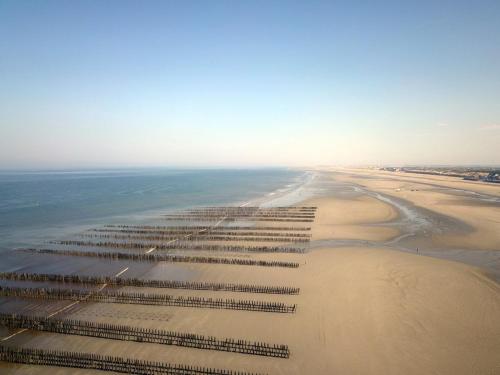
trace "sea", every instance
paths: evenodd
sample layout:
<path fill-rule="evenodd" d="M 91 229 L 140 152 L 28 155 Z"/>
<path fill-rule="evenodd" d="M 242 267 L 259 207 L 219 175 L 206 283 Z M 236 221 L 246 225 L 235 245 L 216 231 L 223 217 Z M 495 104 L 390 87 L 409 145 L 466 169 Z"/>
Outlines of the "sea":
<path fill-rule="evenodd" d="M 302 186 L 314 176 L 311 172 L 292 169 L 212 169 L 208 170 L 151 168 L 145 169 L 30 171 L 0 171 L 0 251 L 34 245 L 66 236 L 100 225 L 107 224 L 142 222 L 166 212 L 200 206 L 240 205 L 245 204 L 262 205 L 274 200 L 276 204 L 293 202 L 283 200 L 284 196 L 296 195 Z"/>

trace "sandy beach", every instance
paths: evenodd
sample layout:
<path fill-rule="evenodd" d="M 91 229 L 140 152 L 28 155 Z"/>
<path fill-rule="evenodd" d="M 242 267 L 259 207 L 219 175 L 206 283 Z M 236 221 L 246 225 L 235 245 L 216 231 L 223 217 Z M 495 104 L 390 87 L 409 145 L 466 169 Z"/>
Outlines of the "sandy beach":
<path fill-rule="evenodd" d="M 0 375 L 500 375 L 500 0 L 475 2 L 315 1 L 0 1 Z"/>
<path fill-rule="evenodd" d="M 279 302 L 297 305 L 296 313 L 291 314 L 215 309 L 99 303 L 79 303 L 64 314 L 67 318 L 225 337 L 289 345 L 290 358 L 275 358 L 165 345 L 112 340 L 99 338 L 27 331 L 8 340 L 8 345 L 87 352 L 266 374 L 500 374 L 500 285 L 490 276 L 497 266 L 494 255 L 500 252 L 500 222 L 499 187 L 468 183 L 450 178 L 410 176 L 365 170 L 343 169 L 320 172 L 325 179 L 357 188 L 345 196 L 325 190 L 321 196 L 302 201 L 300 206 L 317 206 L 315 220 L 311 224 L 311 245 L 305 253 L 223 253 L 216 256 L 300 263 L 298 268 L 278 268 L 215 264 L 181 264 L 175 265 L 193 280 L 203 282 L 255 284 L 299 287 L 299 295 L 256 294 L 240 292 L 123 287 L 120 291 Z M 94 371 L 1 363 L 0 368 L 4 374 L 75 374 L 102 373 Z M 169 265 L 159 263 L 146 266 L 130 262 L 114 266 L 113 273 L 128 267 L 127 277 L 168 278 Z M 401 201 L 427 220 L 420 226 L 413 225 L 421 216 L 406 221 Z M 494 252 L 486 268 L 477 267 L 475 255 L 480 251 Z M 27 301 L 22 310 L 44 309 L 41 301 Z M 0 306 L 3 312 L 9 310 L 14 302 L 5 302 Z M 376 194 L 395 199 L 396 205 Z M 46 305 L 47 313 L 57 307 Z M 2 328 L 1 337 L 9 333 Z"/>

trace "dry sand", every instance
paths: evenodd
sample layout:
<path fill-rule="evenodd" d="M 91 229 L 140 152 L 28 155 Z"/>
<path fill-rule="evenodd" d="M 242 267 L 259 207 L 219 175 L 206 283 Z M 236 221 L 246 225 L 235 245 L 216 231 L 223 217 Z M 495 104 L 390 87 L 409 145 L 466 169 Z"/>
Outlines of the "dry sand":
<path fill-rule="evenodd" d="M 206 366 L 241 369 L 278 374 L 329 374 L 333 373 L 352 374 L 496 374 L 500 366 L 498 351 L 500 344 L 500 287 L 476 269 L 461 264 L 420 256 L 379 249 L 344 248 L 335 250 L 321 249 L 307 255 L 305 265 L 295 273 L 288 271 L 279 271 L 284 280 L 296 280 L 295 285 L 301 286 L 301 296 L 281 297 L 299 304 L 296 315 L 288 315 L 214 310 L 94 304 L 91 309 L 114 310 L 114 316 L 100 317 L 98 321 L 121 322 L 155 328 L 159 327 L 215 335 L 221 337 L 240 337 L 269 342 L 288 343 L 292 352 L 291 359 L 284 360 L 135 343 L 126 343 L 97 339 L 47 334 L 34 335 L 29 346 L 47 346 L 69 350 L 96 351 L 104 354 L 127 355 L 140 358 L 198 364 Z M 264 271 L 257 278 L 250 269 L 234 269 L 231 277 L 238 275 L 240 281 L 263 280 Z M 23 365 L 23 373 L 49 373 L 49 369 L 33 367 L 31 372 Z M 150 314 L 159 314 L 168 311 L 167 322 L 150 318 Z M 122 318 L 117 312 L 136 313 L 133 319 Z"/>
<path fill-rule="evenodd" d="M 397 211 L 389 205 L 369 196 L 362 196 L 352 199 L 341 199 L 333 197 L 324 198 L 320 198 L 308 201 L 307 204 L 315 205 L 319 207 L 316 218 L 316 222 L 312 229 L 313 240 L 334 239 L 351 239 L 381 241 L 396 237 L 399 233 L 397 229 L 383 225 L 371 226 L 368 224 L 377 224 L 386 223 L 398 217 Z"/>
<path fill-rule="evenodd" d="M 198 280 L 296 286 L 302 288 L 299 296 L 275 296 L 238 293 L 191 291 L 182 294 L 216 297 L 279 301 L 298 304 L 296 314 L 279 314 L 241 311 L 102 304 L 88 304 L 73 310 L 70 317 L 234 338 L 288 344 L 291 351 L 290 359 L 266 358 L 246 355 L 43 333 L 18 335 L 13 342 L 31 347 L 46 347 L 127 356 L 137 358 L 273 374 L 500 374 L 500 286 L 486 276 L 482 270 L 464 264 L 390 250 L 382 246 L 383 241 L 398 236 L 399 231 L 389 224 L 398 218 L 397 210 L 387 204 L 368 196 L 349 198 L 327 197 L 310 200 L 307 204 L 318 205 L 317 219 L 313 226 L 313 239 L 366 239 L 382 245 L 369 248 L 358 246 L 316 249 L 306 254 L 251 254 L 252 258 L 300 261 L 299 269 L 292 269 L 215 265 L 185 265 Z M 442 196 L 442 191 L 424 190 L 422 180 L 418 191 L 402 190 L 408 181 L 363 180 L 349 173 L 338 175 L 342 179 L 365 183 L 372 189 L 387 193 L 400 194 L 407 200 L 434 208 L 439 207 L 440 212 L 463 220 L 475 230 L 462 236 L 472 250 L 479 233 L 489 238 L 482 239 L 479 247 L 500 246 L 494 230 L 497 211 L 486 205 L 484 211 L 474 205 L 472 211 L 457 207 L 452 198 Z M 74 370 L 4 364 L 0 369 L 1 374 L 46 374 L 91 373 Z M 453 246 L 451 238 L 442 236 L 433 240 Z"/>

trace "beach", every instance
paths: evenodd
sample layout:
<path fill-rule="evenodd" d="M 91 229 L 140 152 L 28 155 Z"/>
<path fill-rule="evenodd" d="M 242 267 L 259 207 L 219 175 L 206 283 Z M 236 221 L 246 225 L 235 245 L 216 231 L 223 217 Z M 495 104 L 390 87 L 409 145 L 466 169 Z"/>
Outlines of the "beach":
<path fill-rule="evenodd" d="M 2 342 L 10 346 L 82 352 L 262 374 L 494 374 L 500 372 L 500 286 L 497 281 L 500 270 L 500 186 L 467 182 L 448 177 L 422 176 L 363 169 L 329 169 L 314 170 L 315 177 L 294 193 L 291 207 L 277 213 L 271 208 L 252 209 L 251 219 L 242 207 L 225 211 L 223 217 L 241 215 L 239 220 L 263 219 L 251 225 L 265 226 L 270 234 L 228 234 L 241 229 L 219 229 L 229 240 L 222 241 L 219 237 L 200 239 L 201 244 L 244 246 L 262 246 L 291 246 L 280 240 L 278 227 L 290 226 L 285 238 L 297 239 L 301 229 L 309 227 L 310 238 L 303 252 L 277 252 L 219 251 L 186 249 L 179 252 L 184 255 L 297 264 L 293 267 L 264 267 L 235 264 L 148 262 L 37 254 L 38 263 L 25 267 L 24 272 L 55 273 L 66 266 L 65 273 L 90 274 L 134 278 L 301 288 L 299 294 L 276 294 L 221 290 L 170 289 L 141 286 L 100 287 L 123 292 L 273 302 L 296 307 L 293 313 L 96 302 L 81 301 L 68 308 L 69 301 L 47 301 L 2 297 L 0 312 L 50 314 L 66 308 L 60 316 L 69 319 L 190 333 L 289 346 L 289 358 L 281 358 L 204 349 L 27 330 Z M 2 362 L 0 368 L 6 374 L 76 374 L 103 373 L 98 371 Z M 278 216 L 285 221 L 291 217 L 314 216 L 314 220 L 301 222 L 273 221 Z M 7 337 L 17 332 L 0 327 L 0 337 Z M 68 265 L 68 258 L 78 259 L 77 266 Z M 221 224 L 226 227 L 237 225 L 237 221 Z M 284 207 L 283 197 L 274 203 Z M 154 247 L 150 254 L 162 253 Z"/>

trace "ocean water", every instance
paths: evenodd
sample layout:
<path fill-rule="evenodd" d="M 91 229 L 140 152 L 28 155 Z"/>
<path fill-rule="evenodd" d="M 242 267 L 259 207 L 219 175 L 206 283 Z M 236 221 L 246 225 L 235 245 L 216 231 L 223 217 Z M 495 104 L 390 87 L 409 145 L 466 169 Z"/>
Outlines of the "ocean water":
<path fill-rule="evenodd" d="M 262 202 L 263 197 L 275 196 L 299 186 L 307 177 L 307 172 L 283 169 L 219 170 L 135 169 L 131 170 L 65 171 L 33 172 L 0 172 L 0 250 L 10 249 L 21 246 L 33 245 L 83 230 L 89 227 L 107 223 L 130 222 L 142 220 L 167 211 L 197 206 L 212 205 L 234 205 L 254 200 L 253 203 Z"/>

